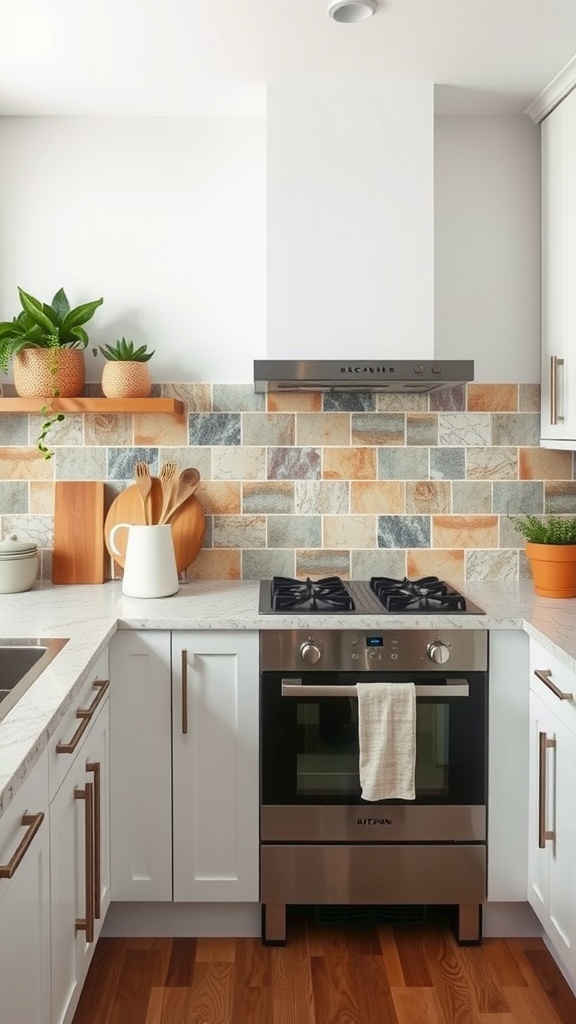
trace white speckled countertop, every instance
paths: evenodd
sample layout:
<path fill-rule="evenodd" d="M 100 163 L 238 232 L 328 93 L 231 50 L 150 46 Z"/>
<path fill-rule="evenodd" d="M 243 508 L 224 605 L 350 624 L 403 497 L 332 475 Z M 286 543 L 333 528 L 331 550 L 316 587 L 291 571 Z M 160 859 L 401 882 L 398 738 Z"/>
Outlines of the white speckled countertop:
<path fill-rule="evenodd" d="M 64 586 L 38 585 L 24 594 L 0 595 L 0 638 L 65 637 L 70 641 L 0 724 L 0 815 L 5 809 L 49 739 L 117 628 L 149 629 L 325 629 L 445 629 L 449 628 L 524 629 L 576 672 L 576 599 L 548 599 L 535 597 L 531 583 L 468 583 L 461 588 L 474 603 L 485 609 L 486 615 L 314 615 L 259 615 L 258 610 L 259 585 L 257 581 L 211 581 L 185 584 L 175 596 L 151 601 L 123 597 L 119 582 L 95 586 Z"/>

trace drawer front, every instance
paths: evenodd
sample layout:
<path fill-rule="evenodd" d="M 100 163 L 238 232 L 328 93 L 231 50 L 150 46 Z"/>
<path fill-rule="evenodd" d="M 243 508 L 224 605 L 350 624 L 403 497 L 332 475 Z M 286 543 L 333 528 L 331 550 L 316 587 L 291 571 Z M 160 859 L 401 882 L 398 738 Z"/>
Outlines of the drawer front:
<path fill-rule="evenodd" d="M 64 715 L 49 744 L 49 798 L 51 802 L 65 778 L 73 763 L 75 755 L 80 748 L 84 736 L 108 699 L 109 687 L 109 671 L 108 652 L 106 651 L 92 670 L 88 679 L 70 707 Z"/>
<path fill-rule="evenodd" d="M 556 657 L 535 641 L 530 640 L 530 687 L 541 699 L 562 721 L 570 730 L 576 734 L 576 673 Z"/>

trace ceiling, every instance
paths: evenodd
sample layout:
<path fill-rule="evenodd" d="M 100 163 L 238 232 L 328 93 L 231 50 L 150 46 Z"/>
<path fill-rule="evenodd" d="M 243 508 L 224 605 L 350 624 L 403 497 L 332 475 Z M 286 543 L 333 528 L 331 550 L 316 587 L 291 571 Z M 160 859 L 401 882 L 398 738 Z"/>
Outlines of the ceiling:
<path fill-rule="evenodd" d="M 337 24 L 327 17 L 327 0 L 94 0 L 0 0 L 0 115 L 167 114 L 264 114 L 265 82 L 275 77 L 326 76 L 428 80 L 437 84 L 437 111 L 441 113 L 520 113 L 576 53 L 576 0 L 379 0 L 376 16 L 356 24 Z"/>

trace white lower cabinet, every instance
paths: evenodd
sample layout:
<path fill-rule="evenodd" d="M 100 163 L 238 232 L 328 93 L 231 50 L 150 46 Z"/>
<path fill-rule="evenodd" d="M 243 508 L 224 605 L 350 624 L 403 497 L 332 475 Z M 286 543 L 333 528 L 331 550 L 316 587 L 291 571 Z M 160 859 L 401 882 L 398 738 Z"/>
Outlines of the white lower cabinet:
<path fill-rule="evenodd" d="M 50 900 L 47 759 L 45 752 L 3 816 L 0 825 L 0 1018 L 3 1024 L 50 1024 Z"/>
<path fill-rule="evenodd" d="M 576 676 L 547 653 L 535 645 L 531 654 L 530 734 L 528 897 L 559 960 L 572 979 L 576 981 L 576 816 L 576 719 L 574 702 L 576 698 Z M 554 693 L 549 687 L 550 682 L 559 693 Z M 536 675 L 537 671 L 546 681 Z"/>

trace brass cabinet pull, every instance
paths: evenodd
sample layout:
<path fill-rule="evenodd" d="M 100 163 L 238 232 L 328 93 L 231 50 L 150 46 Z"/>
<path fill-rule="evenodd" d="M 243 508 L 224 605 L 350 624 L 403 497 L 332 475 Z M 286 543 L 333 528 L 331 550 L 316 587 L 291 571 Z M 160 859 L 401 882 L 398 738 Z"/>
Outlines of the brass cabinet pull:
<path fill-rule="evenodd" d="M 182 715 L 182 734 L 185 735 L 188 731 L 188 687 L 187 654 L 187 650 L 182 650 L 181 655 L 182 687 L 181 705 Z"/>
<path fill-rule="evenodd" d="M 574 698 L 573 694 L 569 692 L 563 692 L 552 682 L 552 670 L 534 670 L 534 675 L 547 686 L 556 697 L 561 700 L 568 700 L 572 701 Z"/>
<path fill-rule="evenodd" d="M 556 747 L 556 741 L 548 738 L 545 732 L 539 732 L 539 762 L 538 809 L 538 845 L 541 849 L 545 848 L 546 842 L 550 840 L 555 840 L 555 831 L 546 830 L 547 777 L 546 766 L 547 749 L 552 749 Z"/>
<path fill-rule="evenodd" d="M 556 356 L 551 356 L 550 371 L 550 421 L 551 425 L 555 425 L 564 420 L 564 416 L 558 415 L 558 367 L 564 365 L 564 359 Z"/>
<path fill-rule="evenodd" d="M 86 940 L 90 944 L 94 939 L 94 799 L 92 783 L 87 783 L 83 789 L 76 787 L 74 793 L 74 799 L 85 801 L 85 918 L 76 918 L 75 925 L 76 932 L 85 930 Z"/>
<path fill-rule="evenodd" d="M 0 878 L 11 878 L 19 866 L 39 829 L 44 819 L 44 812 L 39 812 L 36 814 L 23 814 L 21 821 L 21 826 L 28 829 L 8 863 L 0 865 Z"/>
<path fill-rule="evenodd" d="M 88 708 L 81 708 L 77 710 L 76 717 L 81 720 L 71 740 L 67 743 L 62 741 L 57 744 L 56 749 L 57 753 L 73 753 L 76 749 L 94 714 L 98 706 L 101 702 L 109 686 L 109 680 L 95 680 L 93 685 L 98 691 L 92 702 Z"/>
<path fill-rule="evenodd" d="M 94 850 L 94 889 L 93 898 L 94 916 L 96 920 L 99 920 L 101 915 L 101 766 L 99 762 L 86 762 L 86 772 L 94 773 L 94 826 L 93 830 Z"/>

